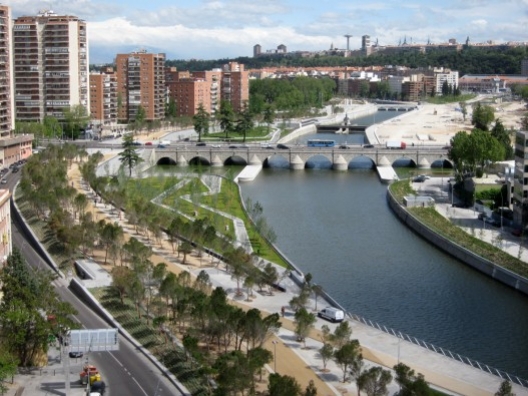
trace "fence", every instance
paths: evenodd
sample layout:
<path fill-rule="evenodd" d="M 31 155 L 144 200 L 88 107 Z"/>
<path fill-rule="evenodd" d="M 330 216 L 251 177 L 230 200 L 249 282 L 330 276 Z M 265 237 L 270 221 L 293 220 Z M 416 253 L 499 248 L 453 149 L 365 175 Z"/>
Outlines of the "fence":
<path fill-rule="evenodd" d="M 528 380 L 523 379 L 505 372 L 456 353 L 450 351 L 427 342 L 396 331 L 395 330 L 371 321 L 355 314 L 348 314 L 353 319 L 366 325 L 392 335 L 416 345 L 445 356 L 445 357 L 453 359 L 501 378 L 526 388 L 528 387 Z"/>

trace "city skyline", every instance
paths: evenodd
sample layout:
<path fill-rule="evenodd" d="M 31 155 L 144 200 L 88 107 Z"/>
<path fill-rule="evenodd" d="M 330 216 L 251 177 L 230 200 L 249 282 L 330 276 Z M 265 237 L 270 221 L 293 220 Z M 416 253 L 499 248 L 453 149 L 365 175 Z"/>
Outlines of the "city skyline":
<path fill-rule="evenodd" d="M 526 41 L 525 27 L 528 17 L 528 0 L 505 0 L 499 3 L 489 0 L 470 0 L 462 4 L 453 0 L 412 1 L 408 2 L 391 1 L 364 3 L 355 1 L 347 2 L 284 0 L 270 0 L 263 2 L 236 0 L 189 0 L 183 5 L 166 0 L 147 2 L 117 0 L 107 3 L 97 0 L 47 0 L 35 4 L 34 0 L 4 0 L 3 4 L 11 7 L 13 19 L 27 15 L 34 15 L 43 10 L 52 10 L 59 15 L 76 15 L 88 23 L 90 63 L 112 63 L 116 54 L 144 49 L 152 53 L 164 52 L 167 59 L 221 59 L 251 56 L 254 44 L 261 44 L 263 52 L 282 44 L 286 45 L 289 51 L 321 51 L 331 47 L 345 49 L 347 44 L 346 34 L 350 34 L 350 49 L 360 49 L 362 35 L 369 35 L 374 44 L 377 39 L 380 45 L 397 45 L 405 40 L 409 43 L 443 43 L 453 38 L 462 43 L 468 36 L 473 43 L 491 40 L 497 43 Z"/>

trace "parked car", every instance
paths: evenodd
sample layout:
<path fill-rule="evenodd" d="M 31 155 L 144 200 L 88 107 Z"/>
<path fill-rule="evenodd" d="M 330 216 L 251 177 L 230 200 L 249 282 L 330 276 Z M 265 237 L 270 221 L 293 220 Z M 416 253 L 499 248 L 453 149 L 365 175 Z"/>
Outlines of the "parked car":
<path fill-rule="evenodd" d="M 344 311 L 341 310 L 333 307 L 327 307 L 318 312 L 318 316 L 321 318 L 328 320 L 331 322 L 335 323 L 336 322 L 340 322 L 344 320 Z"/>

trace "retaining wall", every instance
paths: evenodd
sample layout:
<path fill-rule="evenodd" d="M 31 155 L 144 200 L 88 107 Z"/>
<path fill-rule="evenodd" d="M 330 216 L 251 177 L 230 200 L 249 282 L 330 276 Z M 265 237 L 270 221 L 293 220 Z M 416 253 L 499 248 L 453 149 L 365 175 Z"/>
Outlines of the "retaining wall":
<path fill-rule="evenodd" d="M 428 241 L 452 256 L 475 269 L 523 293 L 528 295 L 528 279 L 518 275 L 509 270 L 497 265 L 491 261 L 480 256 L 459 245 L 443 236 L 438 234 L 432 229 L 420 221 L 409 212 L 401 205 L 397 201 L 388 188 L 387 193 L 387 198 L 389 206 L 402 222 Z"/>

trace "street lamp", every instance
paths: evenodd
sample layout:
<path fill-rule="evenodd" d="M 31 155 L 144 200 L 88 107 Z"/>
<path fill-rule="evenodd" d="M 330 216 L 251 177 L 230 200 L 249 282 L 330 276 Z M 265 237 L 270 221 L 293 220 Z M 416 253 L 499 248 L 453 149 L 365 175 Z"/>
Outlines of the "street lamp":
<path fill-rule="evenodd" d="M 276 363 L 276 349 L 277 341 L 272 341 L 272 342 L 274 349 L 274 370 L 275 374 L 277 372 Z"/>

